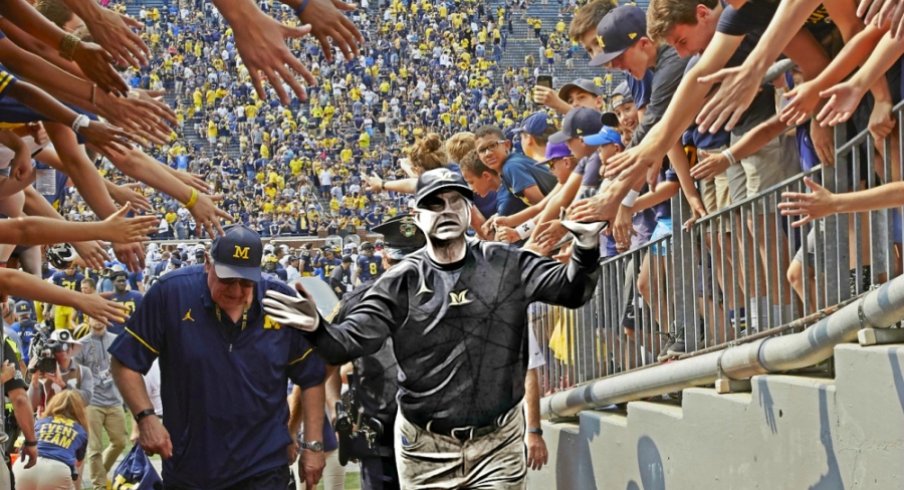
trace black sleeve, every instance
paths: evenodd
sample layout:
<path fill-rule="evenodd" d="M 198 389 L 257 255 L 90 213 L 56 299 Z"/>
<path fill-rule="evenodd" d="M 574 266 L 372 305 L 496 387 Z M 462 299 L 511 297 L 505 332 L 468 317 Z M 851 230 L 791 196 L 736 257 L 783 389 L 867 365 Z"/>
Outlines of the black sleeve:
<path fill-rule="evenodd" d="M 8 395 L 10 391 L 19 388 L 27 390 L 28 385 L 24 380 L 23 376 L 20 370 L 16 355 L 11 346 L 7 343 L 5 337 L 3 340 L 3 361 L 9 361 L 15 366 L 15 376 L 4 384 L 4 392 Z"/>
<path fill-rule="evenodd" d="M 740 9 L 736 9 L 728 5 L 725 6 L 717 24 L 717 32 L 729 35 L 736 36 L 745 35 L 754 32 L 762 32 L 767 28 L 777 8 L 777 2 L 753 1 L 747 1 Z"/>
<path fill-rule="evenodd" d="M 550 258 L 540 256 L 526 250 L 520 250 L 522 280 L 526 287 L 526 295 L 531 302 L 536 301 L 572 308 L 577 308 L 585 304 L 591 297 L 598 281 L 599 272 L 599 247 L 585 249 L 575 246 L 572 253 L 572 257 L 568 264 L 562 264 Z"/>
<path fill-rule="evenodd" d="M 406 267 L 396 266 L 381 277 L 359 302 L 349 302 L 351 308 L 344 315 L 341 322 L 330 324 L 321 318 L 320 325 L 309 337 L 323 359 L 332 364 L 341 364 L 353 359 L 376 352 L 390 335 L 395 327 L 403 323 L 408 308 L 405 284 Z"/>
<path fill-rule="evenodd" d="M 645 110 L 643 117 L 634 133 L 629 147 L 636 146 L 641 142 L 652 127 L 660 121 L 669 105 L 683 77 L 688 60 L 688 58 L 682 59 L 673 48 L 668 47 L 660 49 L 657 54 L 659 58 L 653 78 L 650 101 Z"/>

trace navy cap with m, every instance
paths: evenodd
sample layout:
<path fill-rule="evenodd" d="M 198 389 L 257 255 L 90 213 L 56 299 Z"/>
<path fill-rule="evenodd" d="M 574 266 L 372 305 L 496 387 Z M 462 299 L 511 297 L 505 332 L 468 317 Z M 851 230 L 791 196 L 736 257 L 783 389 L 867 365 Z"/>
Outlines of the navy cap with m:
<path fill-rule="evenodd" d="M 604 16 L 597 26 L 597 41 L 602 49 L 601 53 L 593 57 L 589 64 L 591 66 L 602 66 L 612 61 L 628 49 L 642 37 L 646 37 L 646 18 L 643 10 L 636 6 L 626 5 L 614 9 Z"/>
<path fill-rule="evenodd" d="M 566 115 L 562 124 L 561 130 L 551 135 L 548 139 L 548 143 L 554 144 L 566 142 L 570 139 L 587 136 L 598 133 L 602 127 L 601 114 L 594 109 L 579 107 L 570 110 Z"/>
<path fill-rule="evenodd" d="M 513 133 L 517 134 L 520 133 L 525 133 L 534 136 L 542 135 L 547 129 L 548 125 L 546 112 L 540 111 L 532 114 L 522 121 L 521 125 L 513 129 Z"/>
<path fill-rule="evenodd" d="M 225 235 L 218 237 L 213 241 L 210 252 L 217 277 L 225 279 L 230 278 L 239 278 L 259 282 L 261 278 L 261 264 L 263 253 L 263 245 L 258 233 L 243 225 L 234 225 L 226 229 Z"/>
<path fill-rule="evenodd" d="M 456 190 L 469 200 L 473 200 L 473 192 L 461 175 L 446 168 L 438 168 L 421 173 L 417 182 L 415 198 L 415 206 L 420 207 L 423 200 L 433 194 L 445 190 Z"/>

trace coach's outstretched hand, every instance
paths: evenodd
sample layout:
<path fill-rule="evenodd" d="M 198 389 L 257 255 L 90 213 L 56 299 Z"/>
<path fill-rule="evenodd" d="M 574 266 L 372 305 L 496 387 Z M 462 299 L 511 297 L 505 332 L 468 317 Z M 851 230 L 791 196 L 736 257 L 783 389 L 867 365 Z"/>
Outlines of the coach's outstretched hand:
<path fill-rule="evenodd" d="M 271 290 L 267 290 L 263 303 L 265 312 L 282 325 L 308 332 L 312 332 L 316 330 L 319 324 L 319 316 L 314 303 L 304 298 L 297 296 L 291 296 Z"/>
<path fill-rule="evenodd" d="M 587 249 L 591 248 L 595 248 L 599 246 L 599 237 L 600 233 L 608 224 L 608 222 L 599 222 L 587 223 L 568 220 L 562 220 L 561 225 L 575 237 L 575 242 L 578 247 Z"/>

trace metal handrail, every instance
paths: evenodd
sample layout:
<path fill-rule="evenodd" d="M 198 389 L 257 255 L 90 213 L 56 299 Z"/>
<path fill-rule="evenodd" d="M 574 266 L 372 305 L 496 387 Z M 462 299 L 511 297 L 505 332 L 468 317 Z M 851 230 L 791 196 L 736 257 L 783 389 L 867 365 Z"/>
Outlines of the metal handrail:
<path fill-rule="evenodd" d="M 767 337 L 756 341 L 672 363 L 662 364 L 608 377 L 549 396 L 541 400 L 541 416 L 545 418 L 561 418 L 573 416 L 582 410 L 670 393 L 689 387 L 710 385 L 720 378 L 743 380 L 759 374 L 804 368 L 821 362 L 832 356 L 834 345 L 855 339 L 859 330 L 864 327 L 887 328 L 897 323 L 904 315 L 904 277 L 899 277 L 879 288 L 873 290 L 802 332 L 779 337 Z"/>

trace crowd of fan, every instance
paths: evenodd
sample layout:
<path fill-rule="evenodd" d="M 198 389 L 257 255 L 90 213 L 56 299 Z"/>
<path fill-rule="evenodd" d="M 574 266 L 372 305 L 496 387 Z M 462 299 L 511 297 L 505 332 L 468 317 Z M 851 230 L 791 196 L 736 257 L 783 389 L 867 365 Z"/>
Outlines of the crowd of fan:
<path fill-rule="evenodd" d="M 512 32 L 516 5 L 489 6 L 481 2 L 394 2 L 380 9 L 359 9 L 350 15 L 357 26 L 375 35 L 374 44 L 363 46 L 361 56 L 353 60 L 329 59 L 315 43 L 294 40 L 290 48 L 321 82 L 307 89 L 308 100 L 303 104 L 296 98 L 283 107 L 274 96 L 264 102 L 252 89 L 246 70 L 235 70 L 238 60 L 232 30 L 211 3 L 171 3 L 166 10 L 142 9 L 139 16 L 146 26 L 142 35 L 154 53 L 148 66 L 128 71 L 126 77 L 132 87 L 167 92 L 180 127 L 168 143 L 150 154 L 172 167 L 203 175 L 214 193 L 227 197 L 220 207 L 232 217 L 267 236 L 343 234 L 361 228 L 370 229 L 384 217 L 407 211 L 407 200 L 395 195 L 375 195 L 361 180 L 367 174 L 389 179 L 405 176 L 397 164 L 408 146 L 430 127 L 445 136 L 489 123 L 511 128 L 533 106 L 526 88 L 536 71 L 551 69 L 545 61 L 540 66 L 506 70 L 496 84 L 502 53 Z M 150 195 L 151 205 L 162 220 L 159 238 L 195 239 L 194 222 L 172 197 Z M 541 54 L 553 49 L 573 54 L 578 45 L 564 39 L 565 21 L 542 32 Z M 294 24 L 292 10 L 270 2 L 262 2 L 260 7 L 288 25 Z M 77 199 L 67 206 L 78 216 L 91 216 L 85 205 Z M 117 181 L 119 177 L 108 162 L 104 164 Z M 110 6 L 124 11 L 123 4 Z"/>

